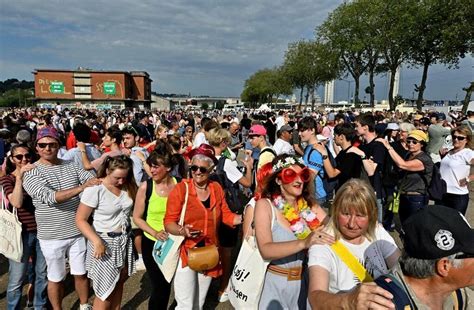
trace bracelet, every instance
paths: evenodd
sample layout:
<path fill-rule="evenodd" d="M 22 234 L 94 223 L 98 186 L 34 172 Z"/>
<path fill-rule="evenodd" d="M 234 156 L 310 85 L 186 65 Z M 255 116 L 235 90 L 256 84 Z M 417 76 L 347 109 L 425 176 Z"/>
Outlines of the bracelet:
<path fill-rule="evenodd" d="M 182 232 L 184 232 L 184 226 L 181 226 L 179 230 L 178 231 L 178 235 L 182 235 Z"/>
<path fill-rule="evenodd" d="M 79 151 L 82 153 L 86 153 L 86 151 Z"/>
<path fill-rule="evenodd" d="M 388 149 L 387 147 L 387 151 L 393 150 L 393 147 L 389 147 Z"/>

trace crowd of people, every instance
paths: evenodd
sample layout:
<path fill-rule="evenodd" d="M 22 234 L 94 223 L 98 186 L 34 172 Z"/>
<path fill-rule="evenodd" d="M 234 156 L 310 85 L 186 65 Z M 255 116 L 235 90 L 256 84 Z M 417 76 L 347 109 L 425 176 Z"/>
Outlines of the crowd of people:
<path fill-rule="evenodd" d="M 81 309 L 119 309 L 127 279 L 138 270 L 145 270 L 150 286 L 148 309 L 167 309 L 173 287 L 176 309 L 203 309 L 212 280 L 219 281 L 218 302 L 226 302 L 232 292 L 230 284 L 234 268 L 232 254 L 246 237 L 255 236 L 259 254 L 268 264 L 257 303 L 259 309 L 322 309 L 340 307 L 344 309 L 405 309 L 468 309 L 474 305 L 474 231 L 465 218 L 469 201 L 469 184 L 472 180 L 474 112 L 460 113 L 418 112 L 414 113 L 341 111 L 302 113 L 280 111 L 262 114 L 252 111 L 224 115 L 217 111 L 202 114 L 179 111 L 97 111 L 64 109 L 59 105 L 54 109 L 27 108 L 6 110 L 0 124 L 1 184 L 10 209 L 15 208 L 22 226 L 23 255 L 21 261 L 9 260 L 7 309 L 20 309 L 23 286 L 29 285 L 26 304 L 28 309 L 61 309 L 67 272 L 72 274 Z M 156 242 L 165 242 L 171 236 L 183 237 L 177 267 L 170 282 L 155 261 L 154 248 Z M 197 270 L 190 253 L 197 248 L 217 252 L 217 261 Z M 390 233 L 397 231 L 404 245 L 400 248 Z M 93 305 L 89 304 L 89 286 L 95 293 Z"/>

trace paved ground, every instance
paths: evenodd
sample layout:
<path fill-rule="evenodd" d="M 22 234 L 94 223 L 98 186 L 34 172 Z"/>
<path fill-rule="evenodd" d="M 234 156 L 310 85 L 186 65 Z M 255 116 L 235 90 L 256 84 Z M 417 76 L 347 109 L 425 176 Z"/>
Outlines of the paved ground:
<path fill-rule="evenodd" d="M 147 304 L 149 288 L 147 278 L 142 270 L 133 276 L 126 282 L 122 306 L 123 309 L 138 309 L 142 310 L 147 309 Z M 8 261 L 0 254 L 0 309 L 6 309 L 6 292 L 8 273 Z M 204 309 L 219 309 L 223 310 L 234 308 L 228 302 L 219 304 L 217 301 L 217 283 L 212 284 Z M 72 284 L 71 278 L 68 278 L 66 288 L 66 297 L 63 303 L 64 309 L 78 309 L 79 307 L 77 296 L 74 291 L 73 282 Z M 473 227 L 474 225 L 474 188 L 471 187 L 470 201 L 467 216 L 468 220 Z M 174 305 L 170 303 L 170 307 L 174 308 Z M 171 302 L 173 301 L 173 297 L 171 297 Z M 91 289 L 91 297 L 93 293 Z"/>

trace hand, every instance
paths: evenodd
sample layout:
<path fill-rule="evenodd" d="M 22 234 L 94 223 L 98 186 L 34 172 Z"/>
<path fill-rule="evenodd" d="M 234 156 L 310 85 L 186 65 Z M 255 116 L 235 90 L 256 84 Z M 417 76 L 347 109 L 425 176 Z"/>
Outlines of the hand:
<path fill-rule="evenodd" d="M 365 153 L 363 151 L 356 147 L 350 147 L 347 152 L 348 153 L 353 153 L 357 155 L 363 157 L 361 156 L 365 156 Z"/>
<path fill-rule="evenodd" d="M 106 252 L 106 248 L 104 244 L 101 240 L 98 241 L 93 243 L 93 249 L 94 247 L 93 253 L 93 257 L 98 259 L 102 258 L 105 254 Z"/>
<path fill-rule="evenodd" d="M 252 170 L 254 161 L 252 157 L 250 156 L 246 156 L 243 161 L 242 159 L 241 161 L 247 169 L 248 170 Z"/>
<path fill-rule="evenodd" d="M 184 236 L 188 238 L 191 238 L 192 236 L 191 232 L 193 231 L 192 229 L 193 225 L 189 224 L 187 224 L 183 226 L 179 229 L 178 235 Z"/>
<path fill-rule="evenodd" d="M 95 178 L 91 178 L 82 185 L 85 188 L 97 185 L 100 185 L 102 183 L 102 179 Z"/>
<path fill-rule="evenodd" d="M 125 156 L 130 156 L 131 154 L 131 150 L 127 148 L 122 148 L 121 150 L 122 154 L 127 155 Z"/>
<path fill-rule="evenodd" d="M 448 151 L 448 148 L 441 148 L 439 152 L 441 156 L 444 156 L 447 152 L 448 154 L 449 149 Z"/>
<path fill-rule="evenodd" d="M 86 147 L 85 143 L 81 142 L 77 142 L 77 148 L 81 151 L 86 151 Z"/>
<path fill-rule="evenodd" d="M 374 283 L 361 283 L 351 294 L 350 292 L 352 302 L 350 303 L 356 306 L 356 309 L 395 309 L 395 307 L 391 300 L 393 299 L 393 295 L 387 291 L 378 286 Z"/>
<path fill-rule="evenodd" d="M 376 138 L 375 141 L 378 142 L 382 143 L 385 147 L 388 147 L 389 145 L 388 141 L 386 139 L 382 138 Z"/>
<path fill-rule="evenodd" d="M 162 231 L 155 231 L 154 236 L 157 240 L 164 241 L 166 241 L 168 238 L 168 233 L 164 230 L 160 230 Z"/>
<path fill-rule="evenodd" d="M 37 167 L 35 165 L 30 163 L 31 164 L 28 164 L 24 166 L 20 169 L 20 176 L 21 180 L 24 174 L 25 173 Z"/>
<path fill-rule="evenodd" d="M 311 233 L 304 241 L 305 241 L 305 248 L 307 249 L 316 244 L 323 245 L 331 245 L 335 242 L 335 238 L 327 233 L 322 231 L 322 227 L 321 227 Z"/>
<path fill-rule="evenodd" d="M 327 157 L 327 152 L 326 148 L 323 144 L 317 143 L 312 146 L 320 153 L 324 156 L 325 154 Z"/>
<path fill-rule="evenodd" d="M 243 218 L 242 215 L 238 215 L 234 217 L 234 220 L 233 224 L 235 225 L 239 225 L 243 222 Z"/>
<path fill-rule="evenodd" d="M 464 187 L 468 185 L 469 184 L 469 180 L 467 179 L 470 177 L 467 177 L 459 180 L 459 185 L 462 187 Z"/>

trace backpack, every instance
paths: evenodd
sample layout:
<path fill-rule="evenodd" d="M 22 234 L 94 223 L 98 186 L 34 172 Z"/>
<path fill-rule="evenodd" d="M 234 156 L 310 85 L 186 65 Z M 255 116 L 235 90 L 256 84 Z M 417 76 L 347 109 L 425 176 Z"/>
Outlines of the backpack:
<path fill-rule="evenodd" d="M 388 275 L 383 275 L 377 278 L 375 282 L 378 286 L 390 292 L 393 296 L 392 302 L 393 302 L 397 310 L 413 309 L 417 309 L 416 305 L 413 304 L 408 294 L 406 289 L 402 283 L 391 274 L 386 274 Z M 464 309 L 465 307 L 463 297 L 460 289 L 457 289 L 451 296 L 453 299 L 455 305 L 455 309 Z"/>
<path fill-rule="evenodd" d="M 239 214 L 243 214 L 245 204 L 243 202 L 240 195 L 239 184 L 238 182 L 232 183 L 228 178 L 226 173 L 224 169 L 225 163 L 227 159 L 225 156 L 221 156 L 218 161 L 218 163 L 215 170 L 209 177 L 210 180 L 218 182 L 221 186 L 225 194 L 225 198 L 228 206 L 230 210 L 234 213 Z"/>
<path fill-rule="evenodd" d="M 447 193 L 447 186 L 446 181 L 441 178 L 440 169 L 440 163 L 438 162 L 433 165 L 432 177 L 430 182 L 429 185 L 426 179 L 422 173 L 420 173 L 420 175 L 427 186 L 427 192 L 429 196 L 430 199 L 433 200 L 437 201 L 442 200 L 443 196 L 443 195 Z"/>

